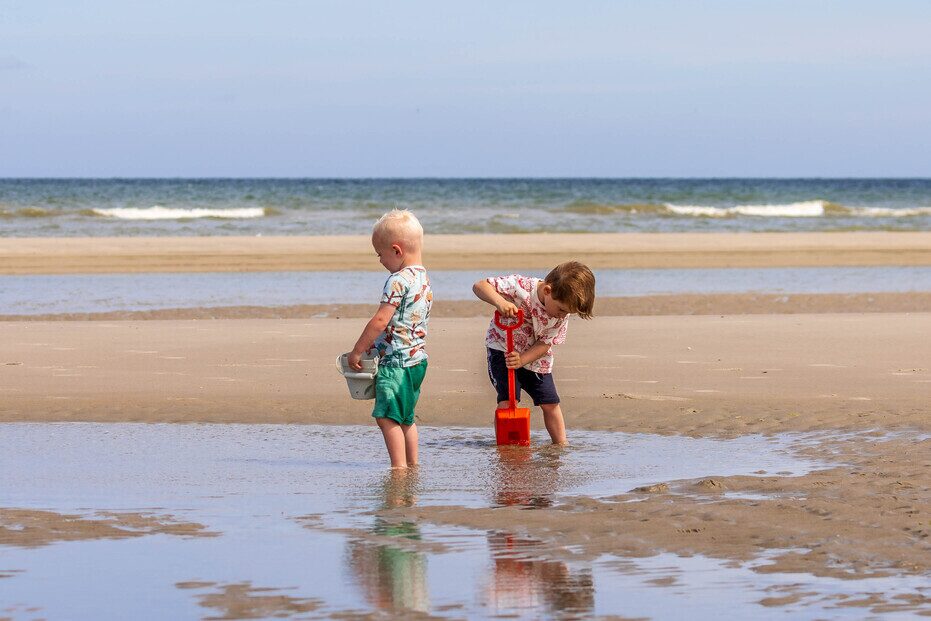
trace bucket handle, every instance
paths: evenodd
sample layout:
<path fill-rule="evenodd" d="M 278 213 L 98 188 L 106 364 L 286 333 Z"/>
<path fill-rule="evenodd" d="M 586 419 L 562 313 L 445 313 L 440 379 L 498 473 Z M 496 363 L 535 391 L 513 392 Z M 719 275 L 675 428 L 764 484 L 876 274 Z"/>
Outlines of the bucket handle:
<path fill-rule="evenodd" d="M 343 371 L 342 358 L 343 354 L 336 357 L 336 366 L 338 371 L 343 377 L 351 379 L 372 379 L 378 374 L 378 357 L 374 358 L 375 364 L 375 370 L 371 372 Z"/>

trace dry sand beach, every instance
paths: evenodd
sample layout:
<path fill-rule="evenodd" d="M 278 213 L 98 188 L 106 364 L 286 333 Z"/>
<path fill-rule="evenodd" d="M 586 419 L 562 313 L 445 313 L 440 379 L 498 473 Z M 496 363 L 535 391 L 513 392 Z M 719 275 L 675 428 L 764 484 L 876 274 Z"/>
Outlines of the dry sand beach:
<path fill-rule="evenodd" d="M 826 465 L 799 478 L 771 473 L 733 478 L 696 470 L 693 479 L 661 481 L 612 498 L 577 498 L 532 512 L 518 508 L 409 507 L 384 509 L 383 517 L 486 529 L 502 525 L 547 543 L 547 553 L 558 557 L 570 545 L 592 557 L 607 553 L 638 558 L 662 552 L 736 560 L 771 554 L 773 562 L 759 572 L 797 572 L 855 580 L 873 576 L 931 577 L 931 292 L 821 296 L 699 295 L 598 300 L 593 321 L 572 320 L 568 342 L 557 350 L 557 375 L 569 431 L 583 429 L 705 437 L 804 432 L 808 440 L 792 450 Z M 368 424 L 369 403 L 351 401 L 332 361 L 353 342 L 370 307 L 333 305 L 272 309 L 256 307 L 18 318 L 0 322 L 0 421 L 86 421 Z M 548 253 L 537 250 L 541 236 L 429 236 L 427 267 L 507 270 L 515 266 L 544 267 L 568 257 L 589 261 L 595 267 L 647 267 L 847 265 L 931 265 L 931 233 L 564 235 L 547 237 Z M 0 271 L 7 274 L 148 271 L 377 269 L 364 238 L 305 238 L 0 240 Z M 421 426 L 489 426 L 493 404 L 486 377 L 482 337 L 486 321 L 478 304 L 438 304 L 430 328 L 430 370 L 418 413 Z M 834 606 L 931 614 L 931 590 L 917 589 L 887 597 L 881 593 L 835 597 Z M 800 578 L 796 587 L 760 594 L 760 603 L 770 607 L 832 599 Z M 61 516 L 0 508 L 0 531 L 9 533 L 24 519 L 52 530 Z M 67 538 L 107 536 L 90 529 L 69 531 Z M 199 533 L 200 525 L 180 524 Z"/>

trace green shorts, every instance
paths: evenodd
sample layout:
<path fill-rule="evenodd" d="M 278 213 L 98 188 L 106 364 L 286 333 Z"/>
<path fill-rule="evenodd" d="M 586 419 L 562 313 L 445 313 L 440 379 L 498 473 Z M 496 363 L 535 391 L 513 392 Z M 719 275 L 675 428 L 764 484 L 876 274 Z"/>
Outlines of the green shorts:
<path fill-rule="evenodd" d="M 414 424 L 415 407 L 419 398 L 421 385 L 425 376 L 427 368 L 427 359 L 414 366 L 405 367 L 380 366 L 375 379 L 375 403 L 372 416 L 376 418 L 387 418 L 405 426 Z"/>

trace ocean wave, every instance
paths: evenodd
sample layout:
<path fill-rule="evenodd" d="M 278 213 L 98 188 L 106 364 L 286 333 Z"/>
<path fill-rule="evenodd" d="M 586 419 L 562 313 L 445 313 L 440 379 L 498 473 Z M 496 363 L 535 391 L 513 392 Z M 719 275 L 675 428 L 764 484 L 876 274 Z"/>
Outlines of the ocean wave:
<path fill-rule="evenodd" d="M 583 201 L 576 201 L 565 207 L 565 211 L 584 215 L 639 214 L 649 214 L 717 218 L 723 218 L 737 216 L 774 217 L 819 217 L 827 214 L 850 213 L 850 211 L 842 206 L 822 200 L 814 200 L 785 204 L 740 205 L 729 207 L 720 207 L 701 205 L 680 205 L 669 203 L 635 203 L 605 204 Z"/>
<path fill-rule="evenodd" d="M 167 208 L 158 206 L 147 208 L 113 208 L 105 209 L 95 208 L 90 211 L 95 215 L 126 220 L 175 220 L 204 218 L 227 219 L 245 219 L 260 218 L 266 216 L 266 208 L 238 208 L 218 209 L 196 208 Z"/>
<path fill-rule="evenodd" d="M 8 219 L 15 218 L 45 218 L 60 215 L 60 212 L 34 207 L 25 207 L 27 208 L 11 209 L 4 209 L 0 208 L 0 218 Z"/>
<path fill-rule="evenodd" d="M 764 218 L 812 218 L 825 217 L 896 218 L 930 216 L 931 207 L 894 208 L 884 207 L 850 207 L 824 200 L 819 199 L 781 204 L 750 204 L 722 207 L 707 205 L 687 205 L 668 203 L 631 203 L 607 204 L 581 200 L 575 201 L 564 207 L 564 211 L 581 215 L 652 214 L 663 216 L 679 216 L 703 218 L 731 218 L 741 216 Z"/>
<path fill-rule="evenodd" d="M 852 215 L 863 217 L 902 217 L 931 216 L 931 207 L 901 208 L 898 209 L 892 208 L 870 207 L 868 208 L 851 208 L 850 211 Z"/>
<path fill-rule="evenodd" d="M 822 200 L 815 200 L 785 204 L 763 205 L 742 205 L 726 207 L 692 206 L 667 204 L 666 206 L 671 213 L 686 216 L 720 218 L 736 216 L 799 218 L 809 218 L 826 216 L 872 218 L 894 218 L 931 216 L 931 207 L 896 208 L 878 207 L 849 207 Z"/>
<path fill-rule="evenodd" d="M 667 209 L 672 213 L 679 215 L 719 218 L 738 215 L 760 217 L 823 217 L 830 206 L 835 208 L 830 211 L 836 211 L 837 206 L 822 200 L 814 200 L 801 202 L 784 204 L 741 205 L 730 207 L 719 207 L 666 204 Z"/>
<path fill-rule="evenodd" d="M 653 203 L 633 203 L 611 204 L 604 204 L 587 201 L 576 201 L 565 207 L 565 211 L 583 215 L 608 215 L 618 213 L 627 213 L 631 214 L 646 213 L 669 213 L 668 205 Z"/>

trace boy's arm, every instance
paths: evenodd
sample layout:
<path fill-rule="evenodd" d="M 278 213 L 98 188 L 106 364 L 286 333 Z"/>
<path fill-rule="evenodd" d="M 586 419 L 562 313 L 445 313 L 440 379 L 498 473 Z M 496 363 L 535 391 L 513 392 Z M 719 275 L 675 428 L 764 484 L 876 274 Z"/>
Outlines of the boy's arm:
<path fill-rule="evenodd" d="M 357 371 L 362 369 L 361 362 L 362 355 L 371 348 L 379 335 L 384 332 L 390 320 L 397 308 L 393 304 L 382 303 L 372 318 L 368 322 L 350 353 L 348 360 L 349 366 Z"/>
<path fill-rule="evenodd" d="M 484 279 L 476 282 L 473 286 L 473 293 L 481 300 L 495 307 L 503 317 L 516 317 L 518 309 L 516 305 L 499 294 L 495 289 L 488 281 Z"/>
<path fill-rule="evenodd" d="M 541 341 L 536 341 L 533 345 L 523 352 L 512 352 L 506 355 L 506 366 L 509 368 L 519 368 L 527 365 L 537 360 L 545 355 L 549 352 L 551 345 Z"/>

